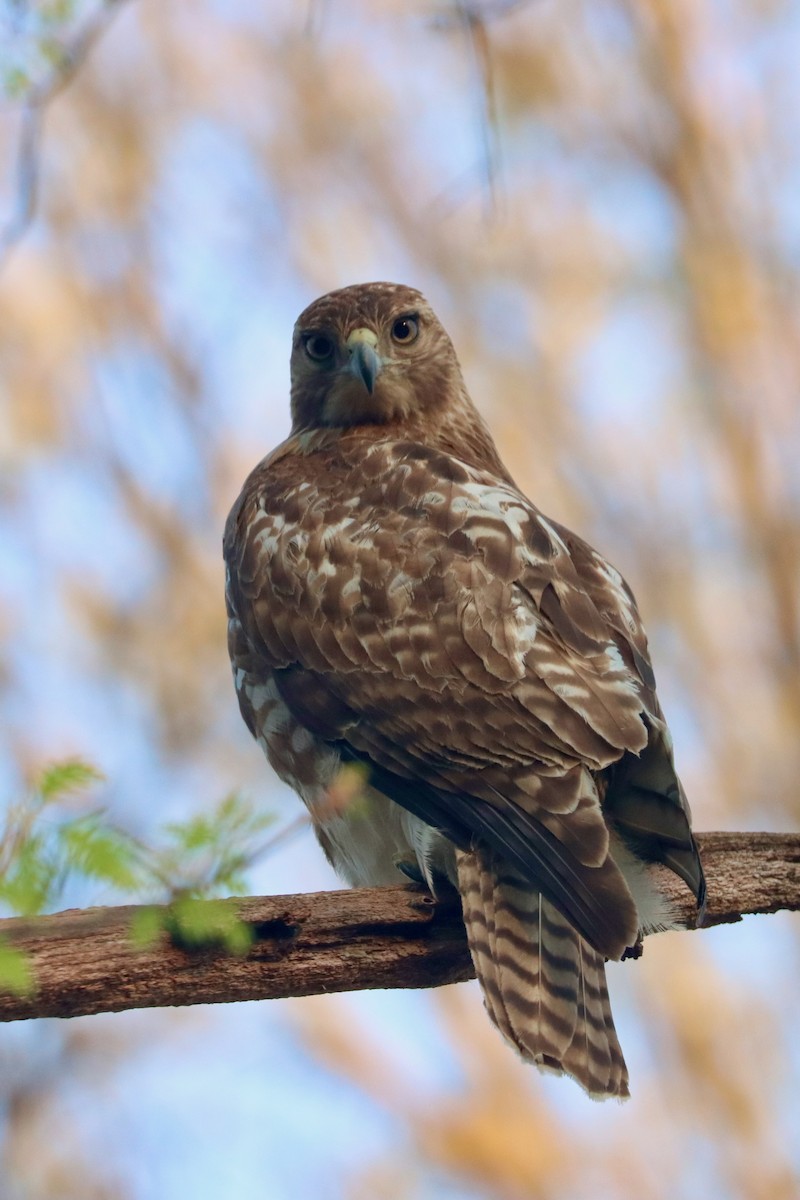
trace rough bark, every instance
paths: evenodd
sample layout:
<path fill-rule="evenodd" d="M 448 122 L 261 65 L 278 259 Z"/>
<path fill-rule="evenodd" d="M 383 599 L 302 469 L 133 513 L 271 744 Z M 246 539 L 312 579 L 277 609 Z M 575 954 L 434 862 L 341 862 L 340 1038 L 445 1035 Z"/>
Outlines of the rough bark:
<path fill-rule="evenodd" d="M 457 897 L 435 902 L 420 888 L 398 887 L 272 897 L 248 897 L 238 902 L 240 919 L 251 925 L 256 939 L 246 957 L 211 948 L 189 951 L 176 947 L 165 932 L 146 951 L 133 947 L 129 929 L 137 906 L 72 910 L 33 919 L 0 920 L 0 937 L 28 954 L 36 982 L 35 992 L 23 998 L 0 990 L 0 1019 L 8 1021 L 36 1017 L 67 1017 L 133 1008 L 229 1002 L 373 988 L 430 987 L 473 977 Z M 735 921 L 747 914 L 800 909 L 800 834 L 710 833 L 697 835 L 708 879 L 709 896 L 706 926 Z M 662 882 L 690 929 L 695 925 L 694 900 L 674 874 L 658 867 Z"/>

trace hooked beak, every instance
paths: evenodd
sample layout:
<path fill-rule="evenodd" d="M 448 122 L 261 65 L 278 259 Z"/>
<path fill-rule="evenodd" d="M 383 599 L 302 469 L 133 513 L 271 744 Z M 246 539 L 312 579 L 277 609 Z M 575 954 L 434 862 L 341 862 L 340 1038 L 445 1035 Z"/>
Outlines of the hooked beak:
<path fill-rule="evenodd" d="M 358 378 L 363 384 L 369 394 L 373 393 L 375 382 L 383 367 L 383 362 L 376 349 L 378 339 L 376 334 L 371 330 L 366 328 L 360 328 L 353 331 L 345 341 L 349 352 L 349 359 L 346 370 Z"/>

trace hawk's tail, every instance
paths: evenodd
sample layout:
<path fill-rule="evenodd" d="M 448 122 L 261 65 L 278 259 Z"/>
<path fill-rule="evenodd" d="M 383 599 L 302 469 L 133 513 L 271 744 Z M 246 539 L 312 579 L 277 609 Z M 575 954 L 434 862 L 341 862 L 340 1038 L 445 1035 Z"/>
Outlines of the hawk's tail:
<path fill-rule="evenodd" d="M 527 1059 L 542 1069 L 571 1075 L 593 1098 L 628 1096 L 628 1074 L 611 1015 L 603 957 L 580 936 L 554 906 L 484 849 L 470 853 L 458 852 L 458 879 L 470 949 L 488 1013 L 502 1034 Z"/>

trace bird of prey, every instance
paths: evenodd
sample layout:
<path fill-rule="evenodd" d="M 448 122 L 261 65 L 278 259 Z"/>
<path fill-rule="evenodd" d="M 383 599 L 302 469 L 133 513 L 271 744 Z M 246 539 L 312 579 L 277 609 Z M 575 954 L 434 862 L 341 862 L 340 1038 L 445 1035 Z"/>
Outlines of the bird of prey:
<path fill-rule="evenodd" d="M 313 302 L 296 321 L 291 354 L 291 436 L 252 470 L 229 516 L 224 537 L 230 653 L 242 716 L 278 774 L 301 795 L 330 863 L 351 886 L 388 885 L 415 876 L 436 892 L 452 883 L 460 893 L 471 954 L 490 1018 L 523 1058 L 546 1070 L 569 1074 L 593 1097 L 628 1095 L 627 1070 L 612 1021 L 604 960 L 622 958 L 646 931 L 674 924 L 648 864 L 663 863 L 688 884 L 703 911 L 705 883 L 634 597 L 620 574 L 587 543 L 539 511 L 515 485 L 467 392 L 453 345 L 423 295 L 405 285 L 371 283 L 341 288 Z"/>

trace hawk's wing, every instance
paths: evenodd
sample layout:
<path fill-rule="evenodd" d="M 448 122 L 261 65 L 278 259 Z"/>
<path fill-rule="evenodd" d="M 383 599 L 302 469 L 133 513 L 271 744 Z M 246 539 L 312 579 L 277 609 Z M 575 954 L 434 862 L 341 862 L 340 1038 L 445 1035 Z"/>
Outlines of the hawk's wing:
<path fill-rule="evenodd" d="M 283 699 L 303 726 L 350 758 L 369 764 L 373 785 L 466 847 L 475 835 L 544 892 L 600 952 L 616 957 L 636 939 L 637 915 L 628 888 L 609 855 L 609 841 L 595 774 L 647 755 L 664 730 L 642 628 L 631 595 L 616 573 L 587 546 L 549 522 L 508 482 L 415 442 L 373 442 L 357 430 L 309 444 L 294 438 L 252 474 L 230 518 L 226 536 L 230 607 L 243 628 L 250 652 L 271 670 Z M 679 842 L 693 846 L 679 791 L 668 802 Z M 665 775 L 678 787 L 669 760 Z M 652 831 L 637 831 L 644 845 Z"/>

